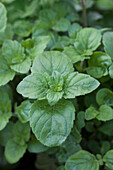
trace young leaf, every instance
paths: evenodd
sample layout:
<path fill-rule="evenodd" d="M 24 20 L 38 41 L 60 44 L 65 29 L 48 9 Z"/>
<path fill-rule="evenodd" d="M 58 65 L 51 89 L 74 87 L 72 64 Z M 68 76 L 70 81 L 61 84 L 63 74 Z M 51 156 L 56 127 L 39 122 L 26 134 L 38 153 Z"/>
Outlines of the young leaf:
<path fill-rule="evenodd" d="M 64 100 L 60 100 L 56 105 L 52 106 L 50 106 L 46 100 L 41 100 L 43 101 L 37 101 L 32 105 L 31 110 L 30 125 L 37 139 L 43 144 L 47 146 L 58 146 L 65 141 L 70 132 L 73 125 L 73 122 L 75 117 L 74 113 L 75 111 L 73 105 L 69 102 Z"/>
<path fill-rule="evenodd" d="M 34 73 L 26 77 L 21 81 L 17 87 L 17 92 L 21 94 L 25 97 L 28 97 L 32 99 L 44 99 L 46 97 L 47 89 L 48 91 L 47 87 L 48 89 L 46 78 L 40 73 Z"/>
<path fill-rule="evenodd" d="M 113 150 L 109 150 L 105 155 L 103 159 L 103 161 L 104 161 L 106 166 L 111 169 L 113 169 Z"/>
<path fill-rule="evenodd" d="M 5 7 L 1 2 L 0 4 L 0 32 L 3 32 L 5 30 L 7 22 L 7 12 Z"/>
<path fill-rule="evenodd" d="M 66 77 L 65 75 L 64 90 L 64 98 L 74 98 L 76 96 L 84 95 L 91 92 L 96 89 L 99 85 L 100 83 L 95 79 L 86 74 L 78 73 L 79 72 L 75 72 L 70 74 L 69 73 Z"/>
<path fill-rule="evenodd" d="M 6 145 L 5 150 L 5 156 L 7 160 L 10 164 L 17 163 L 15 162 L 19 161 L 20 158 L 23 157 L 24 154 L 27 148 L 27 145 L 26 144 L 22 145 L 17 144 L 13 139 L 10 139 Z"/>
<path fill-rule="evenodd" d="M 62 98 L 64 92 L 63 91 L 63 82 L 64 84 L 63 76 L 59 73 L 56 71 L 57 72 L 53 72 L 52 74 L 53 75 L 49 77 L 48 84 L 50 89 L 47 91 L 47 99 L 50 105 L 52 105 L 56 104 L 59 100 L 60 99 Z"/>
<path fill-rule="evenodd" d="M 89 153 L 89 152 L 83 150 L 81 151 L 80 151 L 76 153 L 69 157 L 67 161 L 66 160 L 65 169 L 68 170 L 80 169 L 83 170 L 81 169 L 94 170 L 99 170 L 99 161 L 98 163 L 94 155 Z"/>
<path fill-rule="evenodd" d="M 39 56 L 34 59 L 33 65 L 31 69 L 32 73 L 37 73 L 37 72 L 41 73 L 45 73 L 45 72 L 49 74 L 50 75 L 52 75 L 53 72 L 56 71 L 62 74 L 65 72 L 73 72 L 73 70 L 74 70 L 70 59 L 64 54 L 58 51 L 47 51 L 49 52 L 45 52 Z"/>

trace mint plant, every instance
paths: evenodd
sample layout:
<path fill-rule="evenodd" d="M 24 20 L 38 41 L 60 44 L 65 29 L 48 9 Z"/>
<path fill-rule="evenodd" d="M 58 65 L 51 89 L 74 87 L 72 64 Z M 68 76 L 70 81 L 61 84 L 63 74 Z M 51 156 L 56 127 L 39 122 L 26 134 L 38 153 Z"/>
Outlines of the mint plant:
<path fill-rule="evenodd" d="M 74 170 L 78 169 L 83 170 L 108 170 L 113 169 L 113 143 L 112 139 L 113 135 L 113 84 L 112 80 L 113 76 L 113 31 L 112 16 L 113 4 L 111 0 L 74 0 L 70 1 L 66 0 L 28 0 L 1 0 L 0 3 L 0 169 L 17 169 L 25 165 L 25 169 L 62 170 Z"/>

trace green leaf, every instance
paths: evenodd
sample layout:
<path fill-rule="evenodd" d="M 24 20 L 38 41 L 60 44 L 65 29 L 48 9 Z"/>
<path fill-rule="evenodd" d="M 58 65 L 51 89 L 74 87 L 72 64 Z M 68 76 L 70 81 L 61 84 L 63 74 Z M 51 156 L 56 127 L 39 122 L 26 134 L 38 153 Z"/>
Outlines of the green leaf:
<path fill-rule="evenodd" d="M 65 18 L 62 18 L 51 28 L 56 31 L 66 32 L 68 29 L 70 25 L 70 24 L 69 20 Z"/>
<path fill-rule="evenodd" d="M 31 112 L 30 125 L 37 139 L 43 144 L 47 146 L 58 146 L 65 141 L 70 132 L 73 125 L 74 117 L 75 117 L 74 114 L 75 111 L 73 105 L 69 102 L 64 100 L 60 100 L 56 105 L 52 106 L 49 105 L 46 100 L 41 100 L 43 101 L 37 101 L 33 104 L 31 108 Z"/>
<path fill-rule="evenodd" d="M 0 130 L 4 129 L 7 124 L 8 123 L 11 116 L 12 115 L 11 112 L 7 113 L 5 113 L 5 114 L 0 111 Z"/>
<path fill-rule="evenodd" d="M 113 1 L 111 0 L 106 0 L 108 1 L 104 0 L 96 0 L 96 5 L 99 9 L 106 10 L 112 10 L 113 8 Z"/>
<path fill-rule="evenodd" d="M 0 4 L 0 32 L 3 32 L 5 30 L 7 22 L 7 12 L 5 7 L 1 2 Z"/>
<path fill-rule="evenodd" d="M 113 79 L 113 63 L 109 68 L 109 74 L 112 79 Z"/>
<path fill-rule="evenodd" d="M 11 99 L 10 101 L 9 96 L 7 92 L 7 90 L 6 92 L 4 88 L 0 88 L 0 130 L 4 129 L 7 124 L 8 123 L 11 116 L 12 115 L 11 110 Z"/>
<path fill-rule="evenodd" d="M 99 90 L 96 95 L 96 100 L 99 105 L 101 105 L 105 104 L 109 106 L 113 106 L 113 93 L 110 89 L 104 88 L 103 88 Z"/>
<path fill-rule="evenodd" d="M 32 99 L 38 99 L 36 98 L 43 99 L 46 97 L 47 89 L 48 85 L 47 87 L 47 82 L 45 76 L 40 73 L 34 73 L 26 77 L 21 81 L 17 87 L 17 92 L 21 94 L 25 97 L 28 97 Z"/>
<path fill-rule="evenodd" d="M 69 73 L 66 77 L 65 75 L 64 90 L 64 98 L 74 98 L 76 96 L 84 95 L 91 92 L 96 89 L 99 85 L 100 83 L 95 79 L 86 74 L 78 73 L 79 72 L 75 72 L 70 74 Z"/>
<path fill-rule="evenodd" d="M 49 43 L 50 39 L 50 36 L 38 36 L 36 40 L 36 44 L 34 48 L 32 49 L 31 58 L 33 59 L 43 52 L 45 48 L 46 48 L 48 43 Z"/>
<path fill-rule="evenodd" d="M 24 143 L 27 142 L 29 140 L 30 136 L 30 128 L 29 124 L 25 123 L 27 124 L 24 123 L 24 124 L 19 121 L 17 121 L 14 125 L 13 129 L 13 133 L 15 142 L 19 144 L 20 145 L 26 144 Z"/>
<path fill-rule="evenodd" d="M 64 55 L 65 54 L 71 59 L 72 63 L 75 63 L 79 61 L 85 61 L 83 60 L 88 58 L 90 57 L 85 57 L 77 52 L 75 48 L 76 47 L 70 46 L 66 47 L 65 46 L 63 53 L 64 51 Z"/>
<path fill-rule="evenodd" d="M 47 147 L 42 144 L 35 138 L 33 138 L 28 144 L 28 151 L 32 153 L 40 153 L 45 151 L 48 150 L 48 147 Z"/>
<path fill-rule="evenodd" d="M 113 109 L 110 107 L 106 105 L 102 105 L 101 107 L 100 105 L 99 112 L 99 113 L 96 117 L 97 119 L 103 121 L 107 121 L 113 119 Z"/>
<path fill-rule="evenodd" d="M 107 54 L 113 59 L 113 43 L 112 45 L 113 37 L 113 32 L 106 32 L 105 34 L 104 32 L 103 39 L 104 49 Z"/>
<path fill-rule="evenodd" d="M 105 53 L 101 52 L 97 52 L 93 53 L 93 54 L 88 62 L 88 66 L 89 66 L 87 70 L 87 73 L 96 78 L 102 78 L 100 77 L 108 75 L 108 69 L 112 62 L 110 57 Z"/>
<path fill-rule="evenodd" d="M 83 170 L 81 169 L 94 170 L 99 170 L 99 161 L 98 163 L 94 155 L 89 153 L 89 152 L 83 150 L 81 151 L 80 151 L 76 153 L 69 157 L 67 161 L 66 162 L 65 169 L 68 170 L 72 170 L 76 169 L 74 170 L 78 169 L 81 170 L 79 169 Z"/>
<path fill-rule="evenodd" d="M 33 24 L 31 22 L 24 20 L 19 20 L 21 21 L 16 21 L 14 24 L 13 29 L 14 33 L 21 37 L 28 37 L 32 31 Z"/>
<path fill-rule="evenodd" d="M 15 72 L 11 70 L 7 64 L 6 60 L 2 57 L 0 57 L 0 62 L 1 60 L 0 65 L 0 86 L 7 84 L 11 79 L 12 81 L 15 75 Z"/>
<path fill-rule="evenodd" d="M 64 81 L 62 75 L 56 71 L 57 72 L 53 72 L 52 74 L 53 75 L 49 77 L 49 79 L 48 84 L 50 89 L 47 91 L 47 99 L 50 105 L 52 105 L 56 104 L 59 100 L 60 99 L 62 98 L 64 92 L 62 91 L 63 89 L 63 85 Z"/>
<path fill-rule="evenodd" d="M 100 44 L 101 38 L 101 32 L 98 30 L 94 28 L 86 28 L 82 29 L 79 33 L 78 31 L 77 35 L 74 45 L 75 48 L 78 53 L 81 54 L 81 55 L 87 53 L 85 54 L 89 53 L 89 55 L 91 55 L 93 51 L 97 49 L 97 48 Z"/>
<path fill-rule="evenodd" d="M 25 59 L 24 48 L 21 46 L 22 45 L 15 40 L 14 41 L 10 40 L 6 40 L 3 44 L 2 51 L 4 57 L 9 65 L 11 65 L 15 64 L 20 63 Z"/>
<path fill-rule="evenodd" d="M 28 122 L 30 117 L 30 108 L 32 104 L 28 101 L 30 100 L 25 100 L 27 101 L 23 101 L 20 105 L 15 107 L 15 113 L 18 117 L 21 122 L 24 123 Z"/>
<path fill-rule="evenodd" d="M 96 118 L 96 116 L 100 113 L 92 106 L 90 106 L 85 112 L 85 118 L 86 120 L 90 120 Z"/>
<path fill-rule="evenodd" d="M 0 145 L 5 146 L 6 146 L 7 142 L 13 137 L 12 128 L 13 130 L 13 123 L 11 122 L 9 122 L 5 128 L 1 131 L 0 132 Z"/>
<path fill-rule="evenodd" d="M 10 139 L 7 144 L 5 148 L 5 156 L 8 162 L 11 164 L 18 162 L 19 160 L 24 154 L 27 148 L 27 145 L 26 144 L 22 145 L 17 144 L 13 139 Z"/>
<path fill-rule="evenodd" d="M 48 73 L 50 75 L 52 75 L 53 71 L 57 71 L 62 74 L 65 72 L 73 72 L 73 67 L 70 59 L 64 54 L 58 51 L 47 51 L 49 52 L 45 52 L 39 56 L 34 59 L 33 65 L 31 69 L 32 73 L 38 73 L 36 72 L 45 73 L 45 72 Z"/>
<path fill-rule="evenodd" d="M 22 62 L 15 64 L 11 65 L 10 68 L 15 71 L 19 73 L 25 74 L 26 73 L 29 71 L 31 65 L 31 61 L 30 57 L 26 57 Z"/>
<path fill-rule="evenodd" d="M 5 32 L 0 32 L 0 44 L 3 44 L 4 41 L 10 39 L 12 39 L 13 35 L 13 32 L 11 24 L 8 24 L 5 30 L 3 31 Z"/>
<path fill-rule="evenodd" d="M 112 129 L 113 125 L 113 120 L 106 122 L 101 126 L 99 127 L 99 131 L 105 134 L 105 135 L 112 136 L 113 136 L 113 127 Z"/>
<path fill-rule="evenodd" d="M 64 92 L 57 92 L 50 90 L 48 90 L 47 94 L 47 98 L 48 102 L 51 106 L 57 103 L 62 97 Z"/>
<path fill-rule="evenodd" d="M 68 32 L 70 37 L 72 38 L 76 38 L 77 32 L 78 32 L 83 28 L 77 23 L 73 23 L 75 24 L 72 24 L 69 28 Z"/>
<path fill-rule="evenodd" d="M 106 141 L 103 141 L 101 149 L 101 154 L 104 155 L 108 150 L 109 152 L 111 145 L 110 147 L 110 142 Z"/>
<path fill-rule="evenodd" d="M 108 168 L 113 169 L 113 150 L 109 150 L 105 155 L 103 159 L 105 163 L 105 164 Z"/>

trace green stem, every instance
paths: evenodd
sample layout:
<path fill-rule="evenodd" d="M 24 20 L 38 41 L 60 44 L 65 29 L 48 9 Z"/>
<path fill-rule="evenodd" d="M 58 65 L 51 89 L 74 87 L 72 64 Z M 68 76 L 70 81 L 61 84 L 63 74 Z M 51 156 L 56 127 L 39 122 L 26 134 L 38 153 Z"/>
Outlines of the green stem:
<path fill-rule="evenodd" d="M 83 8 L 83 27 L 86 27 L 87 25 L 86 18 L 87 20 L 86 15 L 86 2 L 85 4 L 84 0 L 81 0 L 81 4 Z"/>

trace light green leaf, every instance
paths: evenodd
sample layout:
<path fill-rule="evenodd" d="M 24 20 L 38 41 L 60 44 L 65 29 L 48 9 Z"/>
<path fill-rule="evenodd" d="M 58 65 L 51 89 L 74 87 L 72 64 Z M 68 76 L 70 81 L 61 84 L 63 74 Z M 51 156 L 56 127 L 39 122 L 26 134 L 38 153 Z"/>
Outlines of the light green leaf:
<path fill-rule="evenodd" d="M 106 32 L 105 34 L 104 32 L 103 39 L 104 49 L 107 54 L 113 59 L 113 43 L 112 45 L 113 37 L 113 32 Z"/>
<path fill-rule="evenodd" d="M 11 65 L 10 68 L 15 71 L 19 73 L 25 74 L 26 73 L 29 71 L 31 65 L 31 61 L 30 57 L 26 57 L 22 62 L 15 64 Z"/>
<path fill-rule="evenodd" d="M 30 108 L 32 104 L 28 101 L 30 100 L 25 100 L 27 101 L 23 101 L 20 105 L 15 107 L 15 113 L 18 117 L 21 122 L 24 123 L 28 122 L 30 117 Z"/>
<path fill-rule="evenodd" d="M 36 40 L 36 44 L 34 48 L 32 49 L 31 58 L 33 59 L 43 52 L 45 48 L 46 48 L 48 43 L 49 43 L 50 39 L 50 36 L 38 36 Z"/>
<path fill-rule="evenodd" d="M 72 104 L 72 103 L 69 102 L 65 100 L 60 100 L 56 105 L 52 106 L 50 106 L 46 100 L 41 100 L 43 101 L 37 101 L 33 104 L 31 108 L 31 112 L 30 125 L 37 139 L 43 144 L 47 146 L 58 146 L 65 141 L 71 130 L 75 116 L 74 114 L 75 110 Z"/>
<path fill-rule="evenodd" d="M 47 94 L 47 98 L 48 102 L 51 106 L 57 103 L 59 100 L 60 99 L 62 98 L 64 92 L 57 92 L 50 90 L 48 90 Z"/>
<path fill-rule="evenodd" d="M 47 91 L 47 99 L 50 105 L 52 105 L 56 104 L 59 100 L 60 99 L 62 98 L 64 92 L 63 91 L 63 85 L 64 81 L 62 75 L 56 71 L 57 72 L 53 72 L 52 74 L 53 75 L 49 77 L 48 84 L 50 89 Z"/>
<path fill-rule="evenodd" d="M 5 7 L 1 2 L 0 4 L 0 32 L 3 32 L 5 30 L 7 22 L 7 12 Z"/>
<path fill-rule="evenodd" d="M 70 59 L 64 54 L 58 51 L 47 51 L 49 52 L 45 52 L 39 56 L 34 59 L 33 65 L 31 69 L 32 73 L 38 73 L 36 72 L 45 73 L 45 72 L 48 73 L 50 75 L 52 75 L 53 71 L 57 71 L 62 74 L 65 72 L 73 72 L 73 70 L 74 70 Z"/>
<path fill-rule="evenodd" d="M 28 144 L 28 151 L 32 153 L 40 153 L 45 151 L 48 150 L 48 147 L 47 147 L 42 144 L 35 138 L 33 138 Z"/>
<path fill-rule="evenodd" d="M 68 29 L 70 25 L 70 24 L 69 20 L 65 18 L 61 18 L 59 21 L 58 19 L 58 22 L 51 28 L 56 31 L 66 32 Z"/>
<path fill-rule="evenodd" d="M 65 47 L 63 52 L 71 59 L 72 63 L 75 63 L 79 61 L 85 61 L 83 60 L 89 58 L 90 57 L 86 57 L 82 55 L 81 55 L 76 51 L 75 47 L 71 46 L 67 46 L 69 47 Z"/>
<path fill-rule="evenodd" d="M 96 118 L 96 116 L 100 113 L 92 106 L 90 106 L 85 112 L 85 118 L 86 120 L 90 120 Z"/>
<path fill-rule="evenodd" d="M 17 92 L 21 94 L 25 97 L 28 97 L 32 99 L 38 99 L 36 98 L 43 99 L 46 97 L 47 89 L 47 82 L 45 76 L 40 73 L 35 73 L 33 74 L 32 74 L 26 77 L 21 81 L 17 87 Z"/>
<path fill-rule="evenodd" d="M 81 151 L 80 151 L 76 153 L 69 157 L 67 161 L 66 162 L 65 169 L 68 170 L 81 170 L 85 169 L 90 170 L 99 170 L 99 161 L 98 163 L 94 155 L 89 153 L 89 152 L 83 150 Z"/>
<path fill-rule="evenodd" d="M 5 148 L 5 156 L 8 162 L 12 164 L 18 162 L 19 160 L 24 154 L 27 148 L 27 145 L 26 144 L 22 145 L 17 144 L 13 139 L 10 139 L 7 144 Z"/>
<path fill-rule="evenodd" d="M 113 63 L 109 68 L 109 74 L 112 79 L 113 79 Z"/>
<path fill-rule="evenodd" d="M 76 38 L 77 32 L 78 32 L 83 28 L 77 23 L 73 23 L 75 24 L 72 24 L 69 28 L 68 32 L 70 37 L 72 38 Z"/>
<path fill-rule="evenodd" d="M 82 54 L 89 53 L 89 55 L 91 55 L 93 51 L 97 49 L 97 48 L 100 44 L 101 38 L 101 32 L 98 30 L 94 28 L 86 28 L 82 29 L 79 33 L 78 31 L 76 39 L 74 45 L 74 46 L 77 52 L 82 55 Z"/>
<path fill-rule="evenodd" d="M 99 85 L 100 83 L 95 79 L 86 74 L 78 73 L 79 72 L 75 72 L 70 74 L 69 73 L 66 77 L 65 75 L 64 90 L 64 98 L 74 98 L 76 96 L 84 95 L 89 93 L 96 89 Z"/>
<path fill-rule="evenodd" d="M 91 57 L 89 61 L 88 59 L 88 66 L 89 66 L 87 70 L 88 74 L 89 74 L 94 77 L 97 78 L 102 78 L 100 77 L 108 75 L 108 69 L 112 62 L 110 57 L 105 53 L 101 52 L 95 52 Z"/>
<path fill-rule="evenodd" d="M 24 48 L 21 46 L 22 45 L 15 40 L 14 41 L 10 40 L 6 40 L 3 44 L 2 51 L 4 57 L 9 65 L 11 65 L 15 64 L 20 63 L 25 59 Z"/>
<path fill-rule="evenodd" d="M 107 121 L 113 119 L 113 109 L 110 107 L 106 105 L 102 105 L 101 107 L 100 105 L 99 112 L 99 113 L 96 117 L 97 119 L 103 121 Z"/>
<path fill-rule="evenodd" d="M 30 22 L 25 20 L 22 20 L 14 22 L 13 30 L 15 34 L 21 37 L 28 37 L 32 31 L 33 24 Z"/>
<path fill-rule="evenodd" d="M 109 150 L 105 155 L 103 159 L 103 161 L 104 161 L 106 166 L 111 169 L 113 169 L 113 150 Z"/>
<path fill-rule="evenodd" d="M 101 105 L 105 104 L 109 106 L 113 106 L 113 93 L 110 89 L 104 88 L 103 88 L 99 90 L 96 95 L 96 100 L 99 105 Z"/>

